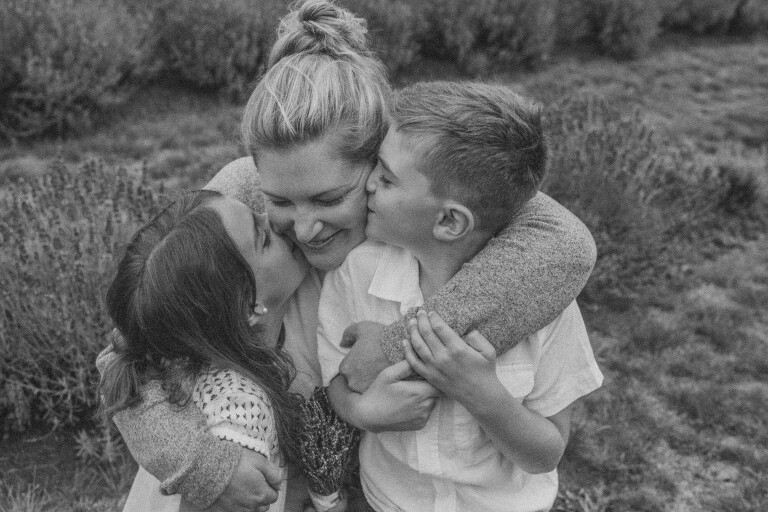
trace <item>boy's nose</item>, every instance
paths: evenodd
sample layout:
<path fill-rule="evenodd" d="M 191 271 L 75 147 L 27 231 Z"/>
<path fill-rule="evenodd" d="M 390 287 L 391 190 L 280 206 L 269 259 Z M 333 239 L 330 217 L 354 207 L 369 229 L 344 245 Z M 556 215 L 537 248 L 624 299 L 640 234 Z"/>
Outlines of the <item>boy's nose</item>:
<path fill-rule="evenodd" d="M 369 193 L 374 193 L 376 189 L 376 180 L 378 176 L 375 169 L 374 170 L 374 171 L 370 173 L 367 179 L 366 184 L 366 191 Z"/>

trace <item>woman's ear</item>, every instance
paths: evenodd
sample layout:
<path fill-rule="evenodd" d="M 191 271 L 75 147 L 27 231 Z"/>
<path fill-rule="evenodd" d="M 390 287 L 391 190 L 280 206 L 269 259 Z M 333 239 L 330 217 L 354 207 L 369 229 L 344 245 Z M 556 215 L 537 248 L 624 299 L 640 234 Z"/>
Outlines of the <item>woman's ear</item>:
<path fill-rule="evenodd" d="M 256 302 L 256 303 L 248 316 L 248 322 L 250 326 L 254 326 L 259 323 L 263 321 L 264 316 L 268 310 L 262 303 Z"/>
<path fill-rule="evenodd" d="M 433 228 L 433 235 L 438 241 L 451 242 L 462 238 L 473 231 L 475 226 L 474 214 L 465 206 L 459 203 L 452 201 L 446 201 L 440 210 Z"/>

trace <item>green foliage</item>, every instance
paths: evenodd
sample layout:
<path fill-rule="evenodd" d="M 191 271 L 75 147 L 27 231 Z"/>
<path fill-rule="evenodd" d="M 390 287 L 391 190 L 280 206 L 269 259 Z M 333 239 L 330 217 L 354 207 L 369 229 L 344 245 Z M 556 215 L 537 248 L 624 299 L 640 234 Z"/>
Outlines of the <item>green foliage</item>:
<path fill-rule="evenodd" d="M 546 59 L 551 51 L 553 40 L 556 1 L 552 0 L 483 0 L 472 2 L 457 0 L 421 0 L 421 11 L 424 22 L 423 32 L 420 36 L 423 52 L 427 55 L 455 60 L 462 68 L 471 72 L 486 72 L 491 64 L 515 65 L 535 65 Z"/>
<path fill-rule="evenodd" d="M 66 129 L 86 126 L 92 121 L 94 113 L 107 106 L 121 101 L 124 95 L 119 87 L 139 60 L 144 28 L 139 19 L 132 16 L 119 0 L 4 0 L 0 5 L 0 135 L 8 138 L 27 137 L 51 131 L 60 132 Z"/>
<path fill-rule="evenodd" d="M 193 0 L 182 2 L 170 0 L 149 3 L 148 10 L 151 14 L 153 38 L 152 57 L 154 61 L 153 69 L 201 88 L 226 91 L 236 98 L 246 93 L 250 85 L 266 67 L 270 48 L 275 35 L 278 20 L 286 11 L 286 1 L 274 0 Z"/>
<path fill-rule="evenodd" d="M 114 170 L 94 161 L 72 172 L 60 162 L 52 165 L 50 172 L 35 181 L 15 183 L 4 188 L 0 197 L 0 365 L 0 422 L 8 428 L 21 429 L 31 424 L 42 422 L 50 426 L 78 423 L 97 406 L 95 358 L 104 345 L 104 335 L 111 328 L 104 301 L 114 255 L 136 227 L 147 221 L 160 202 L 160 195 L 150 187 L 144 172 L 130 173 L 124 169 Z"/>

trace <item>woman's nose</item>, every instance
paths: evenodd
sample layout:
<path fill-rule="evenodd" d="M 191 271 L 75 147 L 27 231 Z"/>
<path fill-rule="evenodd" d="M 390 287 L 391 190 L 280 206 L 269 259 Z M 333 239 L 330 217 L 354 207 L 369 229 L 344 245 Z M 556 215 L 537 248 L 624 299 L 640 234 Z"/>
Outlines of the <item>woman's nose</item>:
<path fill-rule="evenodd" d="M 304 243 L 312 241 L 323 229 L 323 223 L 310 213 L 308 212 L 297 212 L 297 215 L 294 220 L 294 224 L 293 228 L 297 241 Z"/>

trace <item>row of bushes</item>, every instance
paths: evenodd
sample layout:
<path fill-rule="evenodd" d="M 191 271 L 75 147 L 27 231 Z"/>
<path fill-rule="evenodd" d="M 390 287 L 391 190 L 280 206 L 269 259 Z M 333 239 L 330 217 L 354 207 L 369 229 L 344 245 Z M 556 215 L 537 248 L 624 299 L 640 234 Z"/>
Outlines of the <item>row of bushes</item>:
<path fill-rule="evenodd" d="M 165 201 L 163 191 L 149 186 L 145 172 L 130 172 L 91 162 L 78 171 L 58 163 L 37 181 L 10 183 L 0 190 L 0 424 L 18 430 L 34 422 L 52 426 L 75 423 L 88 417 L 95 407 L 95 359 L 111 326 L 103 303 L 116 252 L 132 231 Z M 736 158 L 724 159 L 716 165 L 704 165 L 692 155 L 672 146 L 656 135 L 639 116 L 623 116 L 599 97 L 582 95 L 554 100 L 547 123 L 553 141 L 552 166 L 544 189 L 584 220 L 597 240 L 599 258 L 584 299 L 613 306 L 642 292 L 645 286 L 657 284 L 708 243 L 702 238 L 736 233 L 735 226 L 745 227 L 752 233 L 763 232 L 768 225 L 766 196 L 755 177 L 767 170 L 750 168 Z"/>
<path fill-rule="evenodd" d="M 150 186 L 145 173 L 111 169 L 92 161 L 76 171 L 56 162 L 47 174 L 33 182 L 16 182 L 0 189 L 0 438 L 3 428 L 21 429 L 31 423 L 44 423 L 51 427 L 75 423 L 88 417 L 95 407 L 97 376 L 94 371 L 95 357 L 105 344 L 105 335 L 112 326 L 104 302 L 115 254 L 137 227 L 149 220 L 149 214 L 162 204 L 162 192 Z"/>
<path fill-rule="evenodd" d="M 125 0 L 6 0 L 0 3 L 0 137 L 17 138 L 90 125 L 93 114 L 125 98 L 128 84 L 164 77 L 212 90 L 220 90 L 239 100 L 263 70 L 278 18 L 287 11 L 286 0 Z M 368 21 L 378 51 L 394 73 L 423 55 L 451 60 L 468 72 L 482 72 L 492 65 L 534 65 L 547 59 L 557 45 L 586 40 L 602 51 L 618 57 L 633 57 L 644 53 L 659 30 L 687 30 L 698 33 L 735 31 L 745 33 L 768 30 L 768 0 L 475 0 L 339 0 Z"/>

